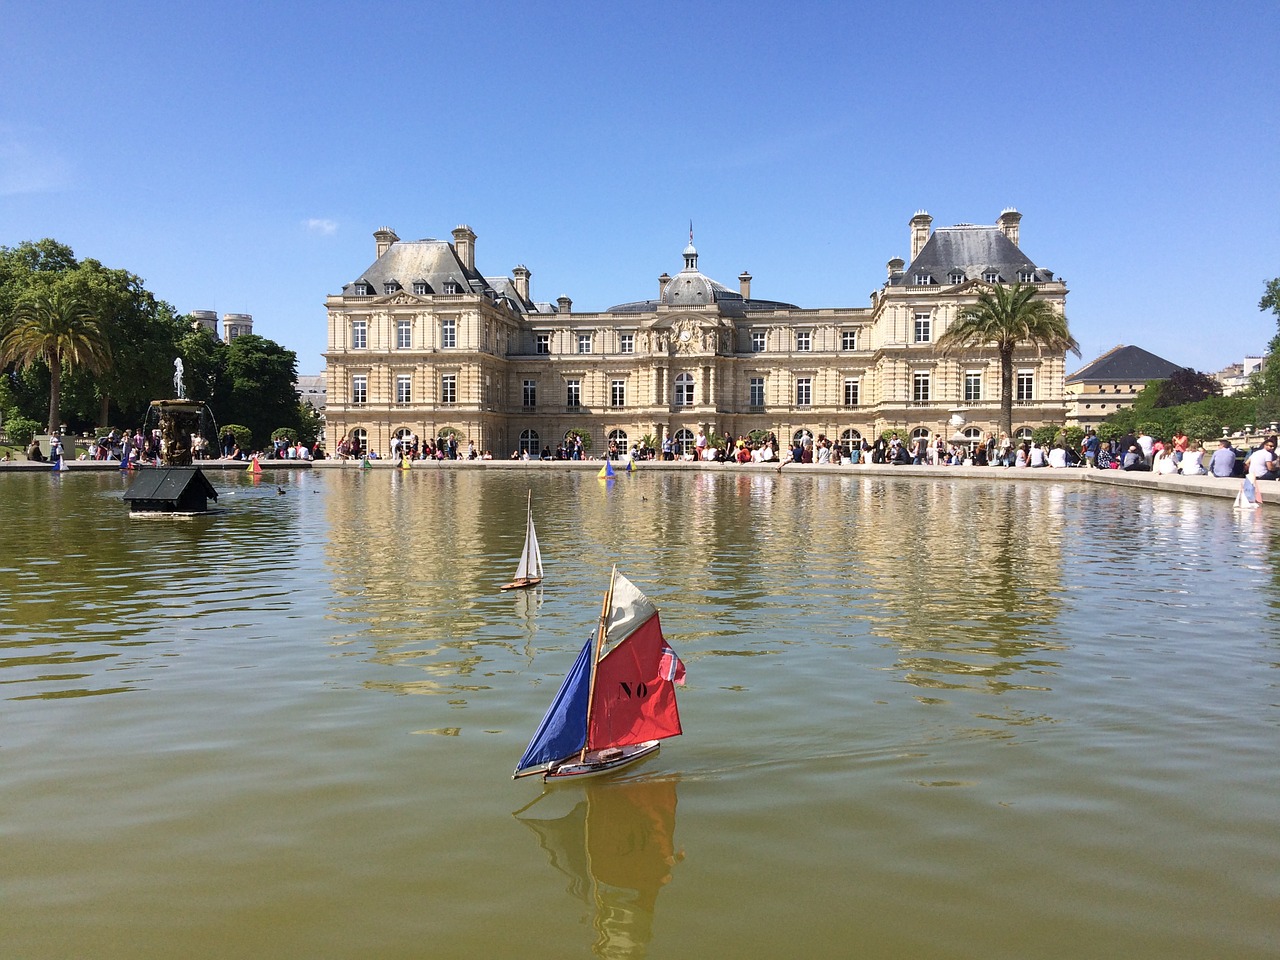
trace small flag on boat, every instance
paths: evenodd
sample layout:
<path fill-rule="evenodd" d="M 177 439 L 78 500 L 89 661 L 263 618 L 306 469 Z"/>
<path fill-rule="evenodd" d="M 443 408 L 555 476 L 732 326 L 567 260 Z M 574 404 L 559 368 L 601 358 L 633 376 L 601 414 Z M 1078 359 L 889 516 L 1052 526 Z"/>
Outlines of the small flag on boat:
<path fill-rule="evenodd" d="M 662 648 L 659 667 L 659 676 L 668 681 L 681 685 L 685 684 L 686 673 L 684 664 L 668 644 L 664 642 Z"/>
<path fill-rule="evenodd" d="M 612 466 L 612 462 L 606 459 L 604 467 L 599 471 L 598 476 L 600 479 L 612 478 L 616 476 Z"/>

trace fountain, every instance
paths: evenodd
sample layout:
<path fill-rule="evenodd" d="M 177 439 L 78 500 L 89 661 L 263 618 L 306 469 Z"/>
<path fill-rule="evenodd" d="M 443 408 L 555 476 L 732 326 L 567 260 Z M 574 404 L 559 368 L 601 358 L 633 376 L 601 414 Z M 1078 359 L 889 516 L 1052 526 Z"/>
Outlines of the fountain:
<path fill-rule="evenodd" d="M 174 399 L 152 401 L 149 409 L 158 415 L 161 438 L 161 466 L 143 470 L 130 486 L 123 498 L 130 503 L 131 514 L 174 514 L 187 515 L 207 512 L 209 498 L 217 500 L 218 494 L 201 470 L 193 462 L 192 437 L 202 432 L 206 404 L 185 398 L 182 360 L 175 359 L 174 387 L 176 395 Z"/>

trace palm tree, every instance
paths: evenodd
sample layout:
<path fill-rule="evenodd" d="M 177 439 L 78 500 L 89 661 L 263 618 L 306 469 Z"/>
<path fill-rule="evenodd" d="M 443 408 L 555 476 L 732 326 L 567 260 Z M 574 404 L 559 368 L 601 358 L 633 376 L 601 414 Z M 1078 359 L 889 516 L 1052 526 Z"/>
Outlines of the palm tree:
<path fill-rule="evenodd" d="M 61 382 L 64 366 L 71 371 L 82 369 L 92 373 L 101 373 L 111 366 L 111 354 L 106 335 L 98 319 L 83 301 L 66 291 L 54 290 L 18 304 L 0 338 L 0 363 L 16 362 L 22 368 L 40 359 L 49 367 L 51 378 L 48 430 L 51 434 L 59 431 Z"/>
<path fill-rule="evenodd" d="M 982 292 L 977 302 L 963 310 L 957 319 L 938 340 L 937 345 L 943 356 L 960 349 L 989 346 L 996 348 L 1001 363 L 1001 401 L 1000 426 L 1005 434 L 1012 437 L 1014 354 L 1019 345 L 1031 345 L 1037 352 L 1064 353 L 1069 350 L 1080 356 L 1079 345 L 1071 334 L 1065 317 L 1048 301 L 1037 299 L 1035 287 L 1018 283 L 1010 287 L 998 284 Z"/>

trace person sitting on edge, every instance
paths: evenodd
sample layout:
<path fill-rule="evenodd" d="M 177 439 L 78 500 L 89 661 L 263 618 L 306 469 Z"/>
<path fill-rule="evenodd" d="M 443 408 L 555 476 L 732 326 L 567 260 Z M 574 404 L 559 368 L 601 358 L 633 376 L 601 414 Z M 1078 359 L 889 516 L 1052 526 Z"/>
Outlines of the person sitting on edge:
<path fill-rule="evenodd" d="M 1267 437 L 1259 448 L 1249 455 L 1246 462 L 1248 474 L 1255 480 L 1261 479 L 1274 480 L 1280 477 L 1280 464 L 1277 460 L 1276 453 L 1276 439 L 1272 437 Z"/>
<path fill-rule="evenodd" d="M 1179 470 L 1185 476 L 1198 476 L 1205 475 L 1206 471 L 1203 460 L 1203 456 L 1207 452 L 1202 444 L 1200 449 L 1190 449 L 1185 452 L 1179 464 Z"/>
<path fill-rule="evenodd" d="M 1138 445 L 1136 443 L 1129 446 L 1122 456 L 1121 469 L 1125 471 L 1140 471 L 1145 469 L 1142 453 Z"/>
<path fill-rule="evenodd" d="M 1067 453 L 1066 449 L 1060 444 L 1055 444 L 1048 456 L 1048 466 L 1052 468 L 1065 468 L 1068 466 Z"/>
<path fill-rule="evenodd" d="M 1234 471 L 1236 458 L 1235 452 L 1231 445 L 1229 440 L 1224 438 L 1219 441 L 1219 449 L 1214 452 L 1210 460 L 1209 469 L 1213 477 L 1226 478 L 1232 477 Z"/>

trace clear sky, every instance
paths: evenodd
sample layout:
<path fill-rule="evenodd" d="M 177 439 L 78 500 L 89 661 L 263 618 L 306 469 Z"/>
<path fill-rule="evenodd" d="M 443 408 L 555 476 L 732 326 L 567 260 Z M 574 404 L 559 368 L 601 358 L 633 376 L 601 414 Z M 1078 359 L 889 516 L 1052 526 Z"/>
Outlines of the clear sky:
<path fill-rule="evenodd" d="M 1280 275 L 1277 193 L 1280 137 L 1280 3 L 865 4 L 724 2 L 460 3 L 75 3 L 8 0 L 0 57 L 0 246 L 52 236 L 86 257 L 140 274 L 149 289 L 178 308 L 253 314 L 255 331 L 297 352 L 299 373 L 320 373 L 326 337 L 324 301 L 374 261 L 373 231 L 387 224 L 403 239 L 447 238 L 460 222 L 477 232 L 477 268 L 490 277 L 527 264 L 536 300 L 570 296 L 579 311 L 656 296 L 658 274 L 678 272 L 691 219 L 703 271 L 734 290 L 741 270 L 754 274 L 752 295 L 810 306 L 867 306 L 891 256 L 908 256 L 909 218 L 926 208 L 935 224 L 992 223 L 1007 205 L 1022 211 L 1022 250 L 1069 283 L 1068 316 L 1086 361 L 1123 342 L 1207 372 L 1264 350 L 1277 322 L 1256 308 L 1266 280 Z"/>

